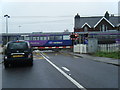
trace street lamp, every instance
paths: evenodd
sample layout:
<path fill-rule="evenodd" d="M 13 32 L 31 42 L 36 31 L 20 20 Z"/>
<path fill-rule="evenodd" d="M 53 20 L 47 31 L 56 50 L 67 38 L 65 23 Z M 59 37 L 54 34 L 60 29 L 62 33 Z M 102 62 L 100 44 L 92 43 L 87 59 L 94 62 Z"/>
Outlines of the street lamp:
<path fill-rule="evenodd" d="M 4 15 L 5 18 L 6 16 L 6 32 L 8 35 L 8 18 L 10 18 L 10 16 L 8 15 Z M 8 37 L 7 35 L 6 42 L 7 44 L 8 41 Z"/>
<path fill-rule="evenodd" d="M 8 33 L 8 18 L 10 18 L 10 16 L 8 15 L 4 15 L 5 18 L 6 16 L 6 33 Z"/>

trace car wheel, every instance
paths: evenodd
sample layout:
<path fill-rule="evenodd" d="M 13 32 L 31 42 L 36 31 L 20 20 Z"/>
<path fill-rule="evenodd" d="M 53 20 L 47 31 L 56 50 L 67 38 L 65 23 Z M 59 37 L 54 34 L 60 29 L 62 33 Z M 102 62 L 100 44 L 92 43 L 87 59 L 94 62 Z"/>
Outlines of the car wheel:
<path fill-rule="evenodd" d="M 33 61 L 31 61 L 30 63 L 29 61 L 29 66 L 33 66 Z"/>
<path fill-rule="evenodd" d="M 4 67 L 7 68 L 9 67 L 9 64 L 8 63 L 4 63 Z"/>

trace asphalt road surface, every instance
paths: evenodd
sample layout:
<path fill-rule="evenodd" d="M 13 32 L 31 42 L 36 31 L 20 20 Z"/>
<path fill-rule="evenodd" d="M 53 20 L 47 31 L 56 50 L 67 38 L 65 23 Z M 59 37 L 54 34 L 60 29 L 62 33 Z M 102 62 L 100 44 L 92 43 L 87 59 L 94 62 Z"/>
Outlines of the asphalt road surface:
<path fill-rule="evenodd" d="M 34 64 L 32 67 L 28 66 L 24 66 L 22 65 L 13 67 L 6 69 L 2 65 L 2 88 L 81 88 L 85 89 L 90 88 L 118 88 L 118 66 L 114 66 L 114 65 L 97 62 L 82 58 L 70 55 L 65 53 L 53 52 L 46 52 L 42 53 L 39 53 L 34 55 Z"/>

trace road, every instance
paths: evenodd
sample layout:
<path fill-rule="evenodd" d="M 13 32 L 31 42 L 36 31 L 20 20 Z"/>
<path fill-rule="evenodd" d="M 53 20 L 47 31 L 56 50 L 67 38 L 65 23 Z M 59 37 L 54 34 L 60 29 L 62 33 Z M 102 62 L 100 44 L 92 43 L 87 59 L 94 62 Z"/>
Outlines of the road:
<path fill-rule="evenodd" d="M 25 66 L 18 66 L 6 69 L 2 65 L 2 87 L 5 88 L 82 88 L 86 89 L 91 88 L 118 88 L 118 66 L 116 66 L 99 62 L 97 62 L 82 58 L 70 55 L 65 53 L 53 52 L 45 52 L 43 53 L 35 54 L 34 57 L 34 63 L 33 67 Z"/>

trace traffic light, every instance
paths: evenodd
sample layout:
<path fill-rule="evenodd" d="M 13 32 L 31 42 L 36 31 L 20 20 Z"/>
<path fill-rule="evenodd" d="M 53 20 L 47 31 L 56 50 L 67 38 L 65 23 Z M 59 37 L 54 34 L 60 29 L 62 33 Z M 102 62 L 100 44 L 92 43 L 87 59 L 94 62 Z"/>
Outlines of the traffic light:
<path fill-rule="evenodd" d="M 77 38 L 78 36 L 78 34 L 74 34 L 70 35 L 70 38 Z"/>

